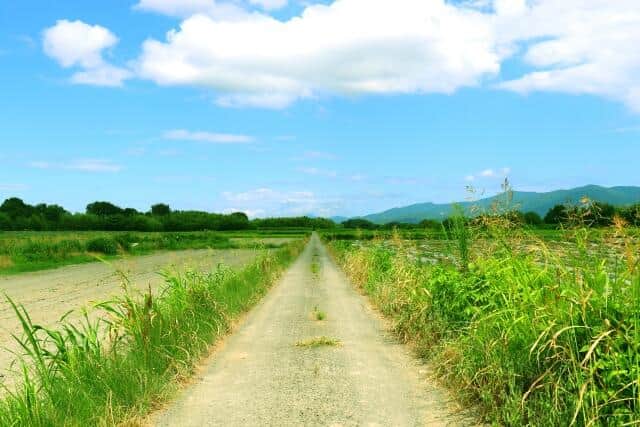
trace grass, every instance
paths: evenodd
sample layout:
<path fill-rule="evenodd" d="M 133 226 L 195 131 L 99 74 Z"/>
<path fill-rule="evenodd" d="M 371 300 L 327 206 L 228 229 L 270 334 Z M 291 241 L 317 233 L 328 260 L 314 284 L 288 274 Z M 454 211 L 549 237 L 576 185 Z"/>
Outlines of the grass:
<path fill-rule="evenodd" d="M 295 347 L 308 348 L 316 348 L 330 346 L 328 347 L 333 347 L 341 345 L 341 343 L 339 340 L 323 336 L 321 337 L 317 337 L 297 342 Z"/>
<path fill-rule="evenodd" d="M 283 270 L 301 251 L 304 242 L 300 241 L 274 251 L 266 252 L 243 270 L 235 271 L 223 266 L 208 274 L 189 272 L 182 275 L 172 274 L 166 276 L 166 288 L 160 293 L 137 296 L 127 291 L 120 297 L 96 307 L 106 314 L 93 322 L 87 314 L 80 325 L 62 321 L 60 328 L 53 330 L 34 325 L 25 309 L 11 302 L 23 326 L 24 336 L 20 341 L 25 356 L 22 361 L 23 381 L 15 390 L 9 390 L 0 402 L 0 426 L 62 426 L 117 425 L 138 422 L 175 392 L 181 381 L 192 375 L 194 366 L 208 351 L 212 343 L 229 330 L 232 321 L 261 298 Z"/>
<path fill-rule="evenodd" d="M 321 321 L 325 320 L 327 316 L 326 317 L 326 313 L 318 309 L 318 307 L 316 306 L 313 311 L 313 316 L 316 320 Z"/>
<path fill-rule="evenodd" d="M 461 401 L 478 407 L 487 422 L 498 425 L 571 426 L 637 425 L 640 419 L 640 247 L 636 232 L 618 220 L 616 227 L 604 230 L 593 230 L 581 225 L 563 232 L 563 241 L 553 242 L 504 222 L 466 225 L 467 230 L 458 230 L 453 241 L 443 242 L 438 250 L 444 255 L 434 262 L 423 262 L 421 242 L 385 238 L 367 242 L 332 241 L 330 248 L 353 282 L 362 288 L 383 313 L 393 319 L 398 336 L 411 343 L 422 357 L 431 360 L 442 381 L 456 391 Z"/>
<path fill-rule="evenodd" d="M 289 231 L 286 235 L 270 232 L 197 232 L 153 233 L 87 232 L 0 232 L 0 275 L 13 274 L 48 269 L 68 265 L 96 261 L 96 257 L 111 259 L 121 256 L 131 256 L 142 255 L 164 250 L 249 248 L 257 247 L 276 248 L 283 245 L 283 237 L 296 238 L 303 238 L 306 234 Z M 276 239 L 274 244 L 270 240 Z"/>

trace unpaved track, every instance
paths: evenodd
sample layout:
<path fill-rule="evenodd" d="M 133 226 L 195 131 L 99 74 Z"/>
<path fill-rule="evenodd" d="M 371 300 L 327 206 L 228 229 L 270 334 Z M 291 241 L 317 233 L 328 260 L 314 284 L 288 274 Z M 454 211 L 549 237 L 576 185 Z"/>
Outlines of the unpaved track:
<path fill-rule="evenodd" d="M 355 291 L 327 255 L 318 237 L 314 235 L 309 245 L 281 281 L 247 317 L 236 333 L 229 337 L 198 379 L 170 407 L 153 417 L 151 421 L 160 426 L 284 426 L 297 425 L 346 426 L 356 425 L 381 426 L 469 425 L 469 421 L 453 413 L 451 403 L 445 394 L 425 379 L 425 369 L 386 332 L 384 324 L 369 307 L 366 299 Z M 338 339 L 342 344 L 336 347 L 302 348 L 294 346 L 298 341 L 321 336 Z M 314 253 L 318 254 L 321 267 L 320 279 L 315 279 L 310 267 Z M 316 321 L 313 314 L 315 306 L 327 314 L 325 321 Z"/>
<path fill-rule="evenodd" d="M 8 380 L 14 376 L 7 371 L 15 356 L 11 351 L 17 350 L 17 345 L 11 334 L 21 334 L 20 324 L 14 312 L 2 294 L 5 293 L 17 303 L 25 306 L 35 324 L 47 326 L 53 325 L 70 310 L 77 310 L 90 304 L 103 301 L 121 292 L 122 277 L 115 270 L 123 271 L 130 280 L 132 289 L 143 290 L 149 286 L 153 289 L 162 284 L 164 280 L 158 273 L 165 269 L 172 268 L 179 270 L 188 267 L 203 270 L 211 269 L 221 262 L 231 266 L 243 265 L 255 257 L 256 252 L 252 250 L 185 250 L 187 251 L 166 252 L 145 256 L 141 256 L 115 261 L 110 265 L 95 263 L 68 266 L 57 269 L 4 277 L 0 277 L 0 382 Z"/>

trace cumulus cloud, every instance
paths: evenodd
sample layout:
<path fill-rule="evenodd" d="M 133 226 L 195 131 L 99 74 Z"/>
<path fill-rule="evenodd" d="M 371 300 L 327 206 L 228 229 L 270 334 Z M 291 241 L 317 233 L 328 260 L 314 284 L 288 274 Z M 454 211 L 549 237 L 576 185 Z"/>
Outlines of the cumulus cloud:
<path fill-rule="evenodd" d="M 134 9 L 170 16 L 183 18 L 191 16 L 195 14 L 206 14 L 212 17 L 217 18 L 229 19 L 238 18 L 247 15 L 245 11 L 237 5 L 231 3 L 217 2 L 213 0 L 140 0 L 134 7 Z M 279 0 L 264 0 L 268 3 L 275 2 Z"/>
<path fill-rule="evenodd" d="M 288 4 L 288 0 L 249 0 L 249 4 L 256 5 L 266 10 L 274 10 L 282 8 Z"/>
<path fill-rule="evenodd" d="M 45 53 L 58 62 L 64 68 L 78 67 L 82 70 L 77 72 L 71 78 L 73 83 L 107 86 L 120 86 L 126 78 L 131 77 L 131 72 L 125 69 L 116 67 L 106 62 L 103 57 L 104 50 L 114 46 L 118 43 L 118 39 L 110 30 L 98 25 L 89 25 L 81 21 L 59 20 L 54 26 L 45 30 L 43 34 L 43 48 Z"/>
<path fill-rule="evenodd" d="M 260 188 L 243 192 L 226 192 L 222 193 L 223 198 L 233 206 L 235 211 L 254 212 L 260 212 L 261 216 L 268 214 L 276 216 L 299 215 L 303 215 L 314 214 L 324 216 L 332 216 L 342 205 L 342 201 L 338 199 L 325 198 L 321 198 L 311 191 L 285 191 L 269 188 Z"/>
<path fill-rule="evenodd" d="M 519 6 L 505 19 L 501 19 L 497 27 L 503 40 L 510 43 L 529 41 L 522 58 L 533 70 L 518 78 L 502 83 L 498 87 L 522 93 L 543 91 L 602 96 L 623 102 L 636 112 L 640 112 L 640 39 L 640 4 L 635 0 L 619 0 L 615 1 L 599 0 L 539 0 L 528 6 Z"/>
<path fill-rule="evenodd" d="M 243 144 L 252 142 L 254 138 L 250 136 L 233 134 L 217 133 L 198 131 L 191 131 L 180 129 L 178 130 L 174 130 L 168 131 L 163 135 L 164 139 L 203 142 L 217 144 Z"/>
<path fill-rule="evenodd" d="M 254 106 L 282 108 L 299 99 L 310 98 L 328 93 L 348 94 L 450 93 L 461 87 L 477 85 L 484 77 L 498 73 L 501 59 L 495 47 L 496 43 L 490 21 L 480 12 L 458 8 L 441 0 L 397 0 L 391 1 L 341 0 L 328 5 L 309 5 L 301 15 L 284 22 L 263 14 L 254 13 L 240 20 L 223 20 L 200 14 L 185 19 L 176 30 L 169 31 L 164 41 L 150 39 L 145 42 L 136 69 L 140 76 L 162 85 L 191 85 L 214 89 L 218 95 L 218 103 L 228 106 Z"/>
<path fill-rule="evenodd" d="M 336 0 L 329 4 L 308 4 L 300 15 L 284 21 L 275 18 L 264 12 L 244 10 L 241 6 L 251 4 L 268 9 L 285 6 L 286 0 L 138 0 L 137 9 L 179 17 L 182 21 L 162 39 L 149 39 L 144 42 L 140 56 L 132 62 L 137 77 L 165 86 L 192 86 L 214 91 L 218 105 L 229 107 L 256 106 L 270 108 L 285 108 L 297 100 L 336 95 L 404 94 L 453 93 L 461 88 L 483 85 L 524 94 L 539 91 L 599 96 L 622 102 L 640 113 L 640 7 L 637 0 L 470 0 L 457 2 L 442 0 Z M 71 80 L 80 83 L 117 85 L 130 76 L 130 72 L 104 63 L 103 51 L 114 46 L 118 40 L 109 30 L 77 21 L 60 21 L 45 33 L 45 51 L 63 66 L 83 68 Z M 500 81 L 500 69 L 505 60 L 520 61 L 526 71 L 507 81 Z"/>

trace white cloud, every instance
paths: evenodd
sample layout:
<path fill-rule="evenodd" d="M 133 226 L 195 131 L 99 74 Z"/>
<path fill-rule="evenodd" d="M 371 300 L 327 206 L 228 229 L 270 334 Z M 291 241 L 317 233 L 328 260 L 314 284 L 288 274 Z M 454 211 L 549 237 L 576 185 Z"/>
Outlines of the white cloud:
<path fill-rule="evenodd" d="M 259 6 L 266 10 L 274 10 L 282 8 L 288 4 L 288 0 L 249 0 L 250 4 Z"/>
<path fill-rule="evenodd" d="M 169 16 L 185 18 L 197 14 L 206 14 L 210 16 L 218 18 L 231 19 L 238 18 L 247 15 L 245 11 L 237 5 L 231 3 L 217 2 L 213 0 L 140 0 L 134 7 L 134 9 L 161 14 Z"/>
<path fill-rule="evenodd" d="M 283 191 L 270 188 L 260 188 L 244 192 L 226 192 L 222 193 L 223 198 L 233 206 L 235 210 L 244 211 L 259 211 L 261 216 L 269 215 L 274 216 L 301 215 L 313 214 L 325 216 L 329 216 L 334 215 L 337 210 L 342 207 L 342 201 L 338 199 L 327 199 L 321 198 L 311 191 Z"/>
<path fill-rule="evenodd" d="M 139 0 L 135 8 L 183 18 L 179 26 L 168 32 L 164 40 L 149 39 L 143 43 L 141 55 L 131 63 L 137 77 L 165 86 L 191 86 L 214 90 L 217 104 L 227 107 L 255 106 L 269 108 L 284 108 L 298 100 L 337 95 L 453 93 L 461 88 L 479 86 L 489 81 L 489 86 L 524 94 L 541 91 L 600 96 L 624 103 L 640 114 L 640 7 L 638 0 L 470 0 L 457 2 L 442 0 L 336 0 L 329 4 L 308 4 L 300 16 L 281 21 L 263 12 L 245 10 L 241 7 L 250 3 L 268 9 L 283 6 L 286 0 Z M 131 71 L 106 64 L 102 54 L 119 41 L 107 28 L 63 20 L 45 31 L 44 50 L 64 67 L 81 67 L 71 81 L 84 84 L 118 85 L 131 76 Z M 507 59 L 525 64 L 525 71 L 507 81 L 500 81 L 500 65 Z"/>
<path fill-rule="evenodd" d="M 497 178 L 502 179 L 507 176 L 511 173 L 511 168 L 505 167 L 497 170 L 492 168 L 488 168 L 481 171 L 476 174 L 471 174 L 464 177 L 464 180 L 468 182 L 473 182 L 480 178 Z"/>
<path fill-rule="evenodd" d="M 314 167 L 300 167 L 296 170 L 303 173 L 308 175 L 328 177 L 333 178 L 338 176 L 337 171 L 321 169 Z"/>
<path fill-rule="evenodd" d="M 623 102 L 636 112 L 640 112 L 640 18 L 640 3 L 636 0 L 538 0 L 529 6 L 519 7 L 505 19 L 501 19 L 497 27 L 505 41 L 511 43 L 525 41 L 531 42 L 524 53 L 524 61 L 534 69 L 519 78 L 501 83 L 499 87 L 521 93 L 543 91 L 602 96 Z"/>
<path fill-rule="evenodd" d="M 478 85 L 485 76 L 495 75 L 499 71 L 501 58 L 495 48 L 496 43 L 490 21 L 480 12 L 458 8 L 441 0 L 397 0 L 391 1 L 341 0 L 328 5 L 309 5 L 300 16 L 283 22 L 266 15 L 254 13 L 237 20 L 216 19 L 205 15 L 194 15 L 184 20 L 178 29 L 169 32 L 165 41 L 146 40 L 136 68 L 140 76 L 162 85 L 191 85 L 214 89 L 218 96 L 218 103 L 228 106 L 255 106 L 282 108 L 299 99 L 315 97 L 326 93 L 349 94 L 451 93 L 461 87 Z"/>
<path fill-rule="evenodd" d="M 242 144 L 254 141 L 254 137 L 244 135 L 217 133 L 199 131 L 177 130 L 166 131 L 163 136 L 165 139 L 174 140 L 204 142 L 216 144 Z"/>
<path fill-rule="evenodd" d="M 118 38 L 106 28 L 98 25 L 91 26 L 81 21 L 58 20 L 55 26 L 46 29 L 43 34 L 43 48 L 45 53 L 58 62 L 64 68 L 77 67 L 81 69 L 72 76 L 71 81 L 75 83 L 104 86 L 120 86 L 124 81 L 132 76 L 131 72 L 125 69 L 116 67 L 106 62 L 103 57 L 103 51 L 114 46 L 118 43 Z"/>
<path fill-rule="evenodd" d="M 85 172 L 106 173 L 115 173 L 122 170 L 122 166 L 107 160 L 97 159 L 80 159 L 62 163 L 57 162 L 35 161 L 29 163 L 29 167 L 40 169 L 52 169 L 69 170 Z"/>

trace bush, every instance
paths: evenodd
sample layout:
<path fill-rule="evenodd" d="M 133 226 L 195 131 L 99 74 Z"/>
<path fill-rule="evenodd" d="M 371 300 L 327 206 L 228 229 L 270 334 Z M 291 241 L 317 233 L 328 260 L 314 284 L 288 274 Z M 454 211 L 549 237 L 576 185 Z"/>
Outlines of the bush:
<path fill-rule="evenodd" d="M 86 245 L 86 250 L 90 252 L 101 253 L 107 255 L 116 255 L 118 251 L 118 246 L 117 242 L 113 239 L 108 238 L 104 237 L 100 237 L 88 241 Z"/>

